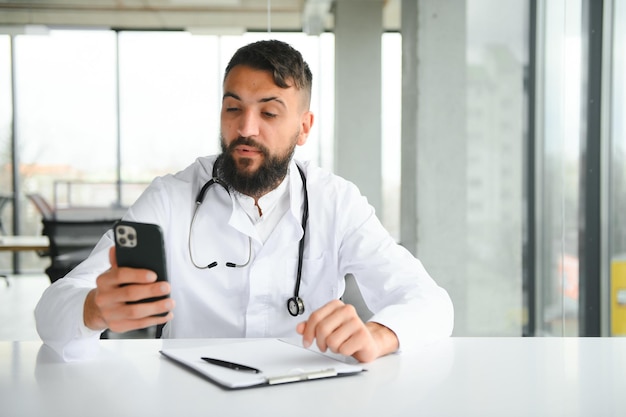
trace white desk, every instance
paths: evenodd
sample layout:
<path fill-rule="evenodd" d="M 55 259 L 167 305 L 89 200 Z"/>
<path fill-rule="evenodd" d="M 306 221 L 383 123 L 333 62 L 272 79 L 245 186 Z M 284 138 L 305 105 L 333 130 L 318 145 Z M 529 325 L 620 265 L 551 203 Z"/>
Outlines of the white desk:
<path fill-rule="evenodd" d="M 626 410 L 626 338 L 564 338 L 453 338 L 425 349 L 405 354 L 389 356 L 367 365 L 368 372 L 355 376 L 236 391 L 226 391 L 169 361 L 157 352 L 163 346 L 186 346 L 221 342 L 217 340 L 103 340 L 100 358 L 81 363 L 59 363 L 49 349 L 38 342 L 0 342 L 0 416 L 169 416 L 284 416 L 288 417 L 389 416 L 625 416 Z"/>
<path fill-rule="evenodd" d="M 47 236 L 18 236 L 0 235 L 0 251 L 27 251 L 32 250 L 36 251 L 49 249 L 49 240 Z"/>
<path fill-rule="evenodd" d="M 0 235 L 0 252 L 6 251 L 10 251 L 14 252 L 19 251 L 40 251 L 49 249 L 49 239 L 45 236 L 22 236 Z M 9 286 L 8 276 L 4 274 L 0 274 L 0 278 L 4 278 Z"/>

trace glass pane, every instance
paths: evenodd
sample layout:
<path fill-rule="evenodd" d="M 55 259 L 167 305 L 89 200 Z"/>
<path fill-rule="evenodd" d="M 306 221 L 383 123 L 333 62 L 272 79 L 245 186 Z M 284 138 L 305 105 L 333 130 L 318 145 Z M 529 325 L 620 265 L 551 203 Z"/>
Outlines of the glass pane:
<path fill-rule="evenodd" d="M 145 184 L 156 176 L 179 171 L 201 156 L 219 152 L 219 120 L 223 72 L 228 61 L 237 48 L 253 41 L 269 38 L 265 33 L 249 33 L 242 36 L 195 36 L 188 33 L 156 32 L 122 32 L 120 36 L 120 59 L 122 179 L 125 183 L 124 204 L 132 203 Z M 314 127 L 305 146 L 297 149 L 297 157 L 327 164 L 321 155 L 332 151 L 333 106 L 320 106 L 320 102 L 333 103 L 333 36 L 312 37 L 299 33 L 272 33 L 272 38 L 284 40 L 300 50 L 311 67 L 314 78 L 314 88 L 311 107 L 316 117 Z"/>
<path fill-rule="evenodd" d="M 466 101 L 467 167 L 466 180 L 468 265 L 467 270 L 465 310 L 460 302 L 456 307 L 457 313 L 465 315 L 466 329 L 454 329 L 459 334 L 484 335 L 521 335 L 524 318 L 522 300 L 522 184 L 524 145 L 525 141 L 527 92 L 525 88 L 525 72 L 528 65 L 527 29 L 528 25 L 528 1 L 503 2 L 496 0 L 468 0 L 467 5 L 467 29 L 466 72 L 467 92 Z"/>
<path fill-rule="evenodd" d="M 401 140 L 401 132 L 402 52 L 402 42 L 400 33 L 384 33 L 382 39 L 382 120 L 382 158 L 383 210 L 384 218 L 380 220 L 386 228 L 396 240 L 399 240 L 400 232 L 400 188 L 401 166 L 400 158 Z"/>
<path fill-rule="evenodd" d="M 130 205 L 154 177 L 183 169 L 199 156 L 213 153 L 217 148 L 217 139 L 219 122 L 217 97 L 219 89 L 217 82 L 219 67 L 216 37 L 194 36 L 184 32 L 121 32 L 119 36 L 120 123 L 122 180 L 125 184 L 122 194 L 122 205 Z"/>
<path fill-rule="evenodd" d="M 11 64 L 11 40 L 9 35 L 0 35 L 0 93 L 0 133 L 0 194 L 11 194 L 12 186 L 11 146 L 12 114 L 12 97 L 11 93 L 12 87 Z M 10 223 L 10 217 L 7 217 L 6 213 L 1 212 L 2 218 L 5 229 Z"/>
<path fill-rule="evenodd" d="M 115 127 L 116 123 L 115 106 L 115 46 L 113 33 L 100 31 L 53 31 L 47 36 L 17 36 L 16 43 L 18 126 L 21 160 L 25 167 L 25 192 L 39 192 L 53 200 L 53 181 L 60 179 L 113 181 L 115 177 Z"/>
<path fill-rule="evenodd" d="M 613 37 L 613 77 L 610 90 L 612 95 L 611 100 L 611 133 L 610 137 L 611 149 L 611 181 L 609 193 L 610 207 L 610 221 L 609 225 L 610 241 L 611 275 L 611 335 L 616 336 L 626 336 L 626 215 L 626 157 L 626 124 L 624 116 L 626 112 L 626 0 L 616 0 L 614 4 Z"/>
<path fill-rule="evenodd" d="M 12 175 L 11 152 L 11 127 L 12 115 L 11 105 L 12 98 L 11 93 L 11 57 L 10 44 L 11 40 L 8 35 L 0 35 L 0 93 L 0 126 L 0 196 L 7 196 L 12 195 Z M 10 203 L 5 203 L 3 207 L 0 197 L 0 223 L 2 226 L 0 233 L 4 232 L 8 234 L 12 234 L 12 207 Z M 3 251 L 0 255 L 0 273 L 12 271 L 12 253 Z"/>
<path fill-rule="evenodd" d="M 115 64 L 115 39 L 113 31 L 51 31 L 48 36 L 20 35 L 15 37 L 17 138 L 20 157 L 21 188 L 24 194 L 39 193 L 53 205 L 64 206 L 68 204 L 109 206 L 115 202 L 116 195 L 113 187 L 109 193 L 92 193 L 90 187 L 83 187 L 70 197 L 67 193 L 67 184 L 82 182 L 115 183 L 116 163 Z M 41 230 L 40 215 L 35 206 L 21 196 L 23 209 L 21 230 L 23 234 L 39 234 Z M 34 258 L 22 262 L 23 269 L 27 270 L 36 263 L 36 256 L 27 252 L 24 256 Z"/>
<path fill-rule="evenodd" d="M 537 289 L 538 311 L 537 335 L 578 336 L 578 217 L 581 87 L 581 0 L 564 2 L 545 1 L 545 34 L 542 72 L 544 83 L 544 90 L 538 99 L 543 109 L 543 130 L 539 133 L 538 149 L 544 158 L 537 186 L 539 205 L 538 222 L 538 278 Z"/>

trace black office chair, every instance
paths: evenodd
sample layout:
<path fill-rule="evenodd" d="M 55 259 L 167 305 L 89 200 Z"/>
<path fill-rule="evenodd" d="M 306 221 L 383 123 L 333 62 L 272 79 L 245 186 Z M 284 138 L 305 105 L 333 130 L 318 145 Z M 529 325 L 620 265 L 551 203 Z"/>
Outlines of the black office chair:
<path fill-rule="evenodd" d="M 42 234 L 48 237 L 50 242 L 50 248 L 47 255 L 51 258 L 51 264 L 45 271 L 52 283 L 66 275 L 80 263 L 87 258 L 94 247 L 106 231 L 111 229 L 116 220 L 78 220 L 74 221 L 49 219 L 42 219 L 43 227 Z"/>
<path fill-rule="evenodd" d="M 32 193 L 26 195 L 35 206 L 41 215 L 43 226 L 42 234 L 49 238 L 50 246 L 48 251 L 38 253 L 41 257 L 48 256 L 51 260 L 51 264 L 45 271 L 52 283 L 65 276 L 80 263 L 87 258 L 93 248 L 105 232 L 111 228 L 117 219 L 91 220 L 58 220 L 54 210 L 44 197 L 37 193 Z"/>
<path fill-rule="evenodd" d="M 362 320 L 365 321 L 369 320 L 373 315 L 367 306 L 363 298 L 359 288 L 352 273 L 345 276 L 345 282 L 346 284 L 344 293 L 341 298 L 344 303 L 353 305 L 357 311 L 357 313 Z"/>
<path fill-rule="evenodd" d="M 41 194 L 37 193 L 30 193 L 25 195 L 35 206 L 41 215 L 43 219 L 51 220 L 55 218 L 55 211 L 45 198 Z"/>

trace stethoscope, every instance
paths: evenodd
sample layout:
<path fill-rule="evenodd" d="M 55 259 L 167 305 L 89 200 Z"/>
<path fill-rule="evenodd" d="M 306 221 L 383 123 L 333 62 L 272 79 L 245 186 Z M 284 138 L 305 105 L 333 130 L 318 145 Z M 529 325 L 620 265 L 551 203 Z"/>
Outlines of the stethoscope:
<path fill-rule="evenodd" d="M 287 300 L 287 308 L 289 313 L 295 317 L 304 313 L 305 309 L 304 302 L 299 296 L 299 292 L 303 260 L 304 246 L 309 209 L 308 202 L 308 194 L 304 172 L 300 167 L 296 165 L 303 183 L 304 195 L 304 207 L 302 217 L 302 222 L 303 234 L 299 244 L 297 272 L 296 282 L 294 292 L 294 296 Z M 222 186 L 230 196 L 230 192 L 226 183 L 218 178 L 217 171 L 218 159 L 214 164 L 212 172 L 212 178 L 204 184 L 197 195 L 195 202 L 195 207 L 190 225 L 188 245 L 190 258 L 193 265 L 199 269 L 209 269 L 218 265 L 217 261 L 212 262 L 205 266 L 196 264 L 193 257 L 191 238 L 193 226 L 199 208 L 203 201 L 208 188 L 215 184 Z M 248 236 L 248 257 L 245 263 L 241 264 L 237 264 L 232 262 L 226 262 L 225 265 L 232 268 L 239 268 L 247 266 L 251 260 L 252 246 L 251 238 Z"/>

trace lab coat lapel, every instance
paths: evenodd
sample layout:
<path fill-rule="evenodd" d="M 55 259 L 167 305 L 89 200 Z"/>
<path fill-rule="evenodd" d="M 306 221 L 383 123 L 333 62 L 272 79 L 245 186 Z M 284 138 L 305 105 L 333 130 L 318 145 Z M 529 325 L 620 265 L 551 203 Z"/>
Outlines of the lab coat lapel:
<path fill-rule="evenodd" d="M 260 238 L 256 229 L 248 216 L 243 208 L 237 203 L 235 198 L 232 198 L 232 212 L 229 221 L 229 225 L 238 231 L 250 237 L 254 240 L 260 242 Z"/>
<path fill-rule="evenodd" d="M 266 253 L 269 257 L 278 253 L 283 253 L 286 248 L 297 247 L 294 243 L 298 243 L 301 238 L 303 232 L 298 220 L 294 218 L 292 213 L 288 210 L 285 214 L 269 237 L 259 253 L 259 257 L 263 257 Z"/>
<path fill-rule="evenodd" d="M 289 171 L 289 188 L 290 208 L 284 215 L 266 242 L 258 256 L 263 256 L 267 253 L 269 256 L 288 248 L 297 248 L 297 244 L 303 236 L 303 230 L 301 224 L 303 206 L 304 202 L 304 193 L 301 179 L 295 162 L 292 160 Z"/>

